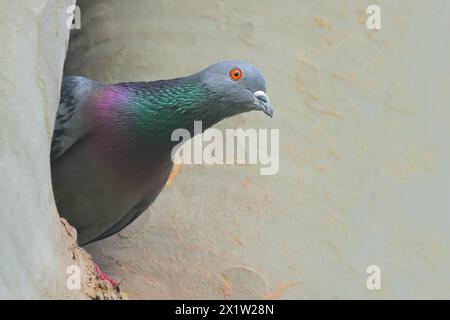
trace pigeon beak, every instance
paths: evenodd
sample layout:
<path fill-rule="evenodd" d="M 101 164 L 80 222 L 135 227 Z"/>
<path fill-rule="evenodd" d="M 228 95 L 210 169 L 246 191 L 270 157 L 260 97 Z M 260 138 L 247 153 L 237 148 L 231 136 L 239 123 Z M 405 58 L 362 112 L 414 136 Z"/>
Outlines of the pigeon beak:
<path fill-rule="evenodd" d="M 254 92 L 255 98 L 255 104 L 259 110 L 263 111 L 263 112 L 271 118 L 272 118 L 274 110 L 272 105 L 268 97 L 265 92 L 260 90 L 261 91 L 258 91 Z"/>

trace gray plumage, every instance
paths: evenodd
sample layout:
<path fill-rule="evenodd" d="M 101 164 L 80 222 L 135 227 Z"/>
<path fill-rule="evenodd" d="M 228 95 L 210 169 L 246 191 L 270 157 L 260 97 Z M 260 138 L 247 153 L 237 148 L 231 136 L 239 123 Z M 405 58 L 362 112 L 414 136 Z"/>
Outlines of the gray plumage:
<path fill-rule="evenodd" d="M 216 64 L 191 76 L 168 80 L 105 85 L 82 77 L 65 77 L 62 86 L 60 103 L 56 119 L 51 151 L 52 179 L 58 211 L 77 229 L 79 243 L 84 244 L 107 237 L 119 231 L 139 216 L 155 199 L 165 184 L 172 168 L 171 151 L 177 142 L 171 141 L 171 133 L 177 128 L 185 128 L 193 132 L 193 120 L 202 120 L 204 130 L 225 118 L 247 111 L 260 110 L 272 117 L 273 109 L 265 93 L 265 79 L 253 65 L 238 61 L 229 61 Z"/>

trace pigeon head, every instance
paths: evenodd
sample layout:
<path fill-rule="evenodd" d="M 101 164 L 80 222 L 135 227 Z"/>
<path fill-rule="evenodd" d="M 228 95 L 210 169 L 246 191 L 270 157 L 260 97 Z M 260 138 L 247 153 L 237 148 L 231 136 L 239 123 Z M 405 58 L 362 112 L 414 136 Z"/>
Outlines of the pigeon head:
<path fill-rule="evenodd" d="M 271 118 L 273 114 L 273 107 L 266 93 L 266 84 L 265 79 L 261 72 L 254 66 L 248 63 L 241 61 L 225 61 L 213 65 L 205 69 L 198 74 L 210 93 L 214 96 L 215 107 L 228 116 L 250 111 L 255 110 L 262 111 Z"/>

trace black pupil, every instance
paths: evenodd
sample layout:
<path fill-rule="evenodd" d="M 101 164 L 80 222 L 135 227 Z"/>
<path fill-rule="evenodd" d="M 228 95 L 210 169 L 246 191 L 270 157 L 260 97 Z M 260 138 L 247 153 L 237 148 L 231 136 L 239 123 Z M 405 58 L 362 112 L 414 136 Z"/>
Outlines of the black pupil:
<path fill-rule="evenodd" d="M 239 76 L 239 72 L 237 71 L 234 72 L 234 77 L 238 78 L 237 77 Z"/>

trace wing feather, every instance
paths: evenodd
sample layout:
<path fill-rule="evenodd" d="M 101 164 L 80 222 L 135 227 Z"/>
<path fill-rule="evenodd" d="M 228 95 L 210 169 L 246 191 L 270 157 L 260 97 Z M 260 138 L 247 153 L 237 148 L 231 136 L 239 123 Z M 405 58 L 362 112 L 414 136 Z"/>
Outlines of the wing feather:
<path fill-rule="evenodd" d="M 60 101 L 56 117 L 51 148 L 51 161 L 53 162 L 62 156 L 71 146 L 88 133 L 89 126 L 89 122 L 84 119 L 86 104 L 94 89 L 100 85 L 99 83 L 79 76 L 69 76 L 63 78 Z"/>

